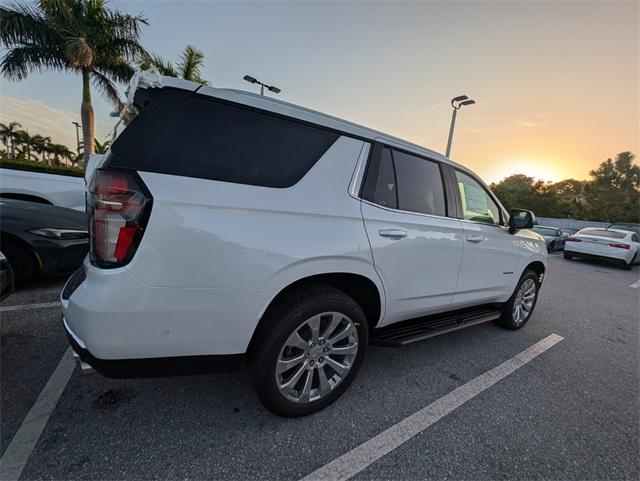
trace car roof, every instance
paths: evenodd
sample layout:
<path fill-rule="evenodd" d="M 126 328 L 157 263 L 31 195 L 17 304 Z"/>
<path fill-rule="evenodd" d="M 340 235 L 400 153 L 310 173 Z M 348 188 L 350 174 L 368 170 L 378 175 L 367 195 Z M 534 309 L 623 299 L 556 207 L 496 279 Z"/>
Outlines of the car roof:
<path fill-rule="evenodd" d="M 127 99 L 131 104 L 136 88 L 176 88 L 186 90 L 195 91 L 199 94 L 253 107 L 259 109 L 294 118 L 344 133 L 346 135 L 373 141 L 380 141 L 400 149 L 404 149 L 456 167 L 468 172 L 472 171 L 435 151 L 421 146 L 352 122 L 304 107 L 277 99 L 242 90 L 218 88 L 172 77 L 163 76 L 147 71 L 138 71 L 133 77 L 127 90 Z"/>

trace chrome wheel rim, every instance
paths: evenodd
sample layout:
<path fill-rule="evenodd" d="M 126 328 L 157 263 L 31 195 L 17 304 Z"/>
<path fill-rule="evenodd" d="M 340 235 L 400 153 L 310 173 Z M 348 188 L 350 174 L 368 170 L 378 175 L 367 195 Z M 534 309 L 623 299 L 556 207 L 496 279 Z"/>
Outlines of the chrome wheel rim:
<path fill-rule="evenodd" d="M 516 324 L 521 324 L 528 318 L 532 311 L 537 291 L 536 285 L 533 279 L 527 278 L 521 285 L 516 294 L 516 297 L 513 305 L 512 314 L 513 319 Z"/>
<path fill-rule="evenodd" d="M 276 365 L 275 379 L 280 394 L 288 400 L 298 403 L 307 403 L 316 401 L 327 396 L 346 378 L 354 363 L 358 352 L 358 335 L 355 323 L 346 315 L 336 312 L 325 312 L 307 319 L 288 337 L 280 351 Z"/>

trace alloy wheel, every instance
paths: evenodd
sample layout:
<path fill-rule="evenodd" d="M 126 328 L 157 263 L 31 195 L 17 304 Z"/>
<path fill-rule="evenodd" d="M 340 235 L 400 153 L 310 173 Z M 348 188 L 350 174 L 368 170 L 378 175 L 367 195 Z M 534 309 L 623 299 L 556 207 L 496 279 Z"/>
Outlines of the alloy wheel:
<path fill-rule="evenodd" d="M 316 401 L 327 396 L 346 378 L 354 363 L 358 352 L 358 335 L 355 323 L 347 316 L 338 312 L 324 312 L 308 319 L 292 332 L 285 342 L 278 356 L 275 375 L 278 389 L 281 395 L 291 401 L 298 403 L 307 403 Z"/>
<path fill-rule="evenodd" d="M 525 321 L 531 313 L 537 293 L 537 287 L 535 281 L 528 277 L 521 285 L 517 291 L 512 310 L 512 316 L 515 323 L 519 325 Z"/>

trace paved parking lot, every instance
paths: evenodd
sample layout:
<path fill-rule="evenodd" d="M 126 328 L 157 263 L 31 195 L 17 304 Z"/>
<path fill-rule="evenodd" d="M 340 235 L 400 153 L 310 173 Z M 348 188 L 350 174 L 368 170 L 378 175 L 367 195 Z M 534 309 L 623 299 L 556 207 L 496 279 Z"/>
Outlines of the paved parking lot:
<path fill-rule="evenodd" d="M 82 376 L 76 367 L 69 379 L 51 380 L 67 348 L 55 301 L 62 282 L 52 281 L 15 294 L 1 304 L 1 442 L 3 469 L 9 452 L 13 464 L 17 452 L 25 462 L 20 479 L 300 479 L 312 473 L 334 477 L 339 473 L 340 459 L 359 466 L 346 476 L 363 479 L 639 479 L 639 304 L 638 267 L 629 272 L 604 264 L 565 260 L 553 254 L 536 313 L 525 329 L 512 333 L 490 323 L 402 348 L 371 347 L 364 367 L 347 394 L 329 408 L 306 418 L 286 419 L 273 416 L 258 403 L 249 385 L 247 372 L 161 379 L 111 380 L 95 374 Z M 42 416 L 56 399 L 47 398 L 56 382 L 63 391 L 46 425 Z M 544 345 L 532 358 L 529 348 Z"/>

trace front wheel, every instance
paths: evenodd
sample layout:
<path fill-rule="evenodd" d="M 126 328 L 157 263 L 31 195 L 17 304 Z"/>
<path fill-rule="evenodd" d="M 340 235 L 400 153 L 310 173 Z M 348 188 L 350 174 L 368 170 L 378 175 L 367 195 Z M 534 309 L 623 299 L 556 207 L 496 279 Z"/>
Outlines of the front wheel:
<path fill-rule="evenodd" d="M 573 259 L 573 255 L 568 253 L 569 252 L 564 251 L 563 254 L 564 259 L 571 260 Z"/>
<path fill-rule="evenodd" d="M 363 362 L 368 341 L 368 328 L 365 316 L 359 305 L 343 292 L 328 286 L 313 286 L 289 296 L 267 314 L 256 334 L 255 347 L 251 357 L 253 382 L 259 399 L 270 411 L 283 416 L 295 417 L 307 415 L 322 409 L 340 397 L 353 381 Z"/>
<path fill-rule="evenodd" d="M 522 276 L 512 296 L 504 305 L 502 309 L 502 316 L 497 322 L 502 326 L 508 329 L 515 330 L 522 328 L 529 320 L 533 312 L 537 302 L 540 285 L 538 273 L 528 269 Z"/>

